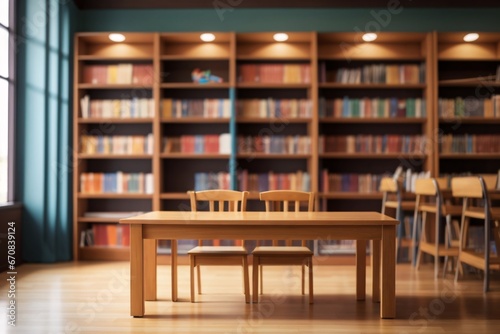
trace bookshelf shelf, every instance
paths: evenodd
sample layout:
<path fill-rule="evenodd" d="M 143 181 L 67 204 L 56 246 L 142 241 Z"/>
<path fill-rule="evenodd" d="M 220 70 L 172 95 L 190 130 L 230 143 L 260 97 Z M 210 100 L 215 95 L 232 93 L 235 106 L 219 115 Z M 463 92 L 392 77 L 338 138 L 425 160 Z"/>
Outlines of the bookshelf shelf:
<path fill-rule="evenodd" d="M 209 83 L 203 84 L 187 82 L 181 82 L 177 83 L 162 83 L 160 87 L 163 88 L 187 89 L 226 89 L 230 88 L 230 84 L 226 83 Z"/>
<path fill-rule="evenodd" d="M 307 159 L 311 158 L 311 154 L 275 154 L 255 153 L 241 153 L 237 154 L 237 158 L 238 158 L 245 159 L 243 158 L 252 159 Z"/>
<path fill-rule="evenodd" d="M 372 123 L 379 124 L 421 124 L 427 122 L 426 118 L 421 117 L 419 118 L 414 117 L 412 118 L 401 117 L 393 118 L 379 118 L 375 117 L 371 118 L 363 118 L 345 117 L 341 118 L 333 117 L 323 117 L 318 120 L 322 123 L 327 123 L 350 124 L 374 124 Z"/>
<path fill-rule="evenodd" d="M 214 154 L 202 153 L 198 154 L 180 153 L 163 153 L 159 156 L 163 159 L 225 159 L 225 160 L 229 159 L 230 155 L 226 154 Z"/>
<path fill-rule="evenodd" d="M 161 122 L 164 123 L 179 124 L 202 123 L 223 124 L 227 124 L 231 121 L 229 120 L 231 119 L 222 117 L 223 118 L 217 118 L 195 117 L 182 117 L 184 118 L 180 118 L 162 119 Z"/>
<path fill-rule="evenodd" d="M 111 193 L 78 193 L 76 198 L 83 199 L 152 199 L 154 195 L 150 194 L 130 193 L 123 193 L 119 194 Z"/>
<path fill-rule="evenodd" d="M 274 123 L 278 124 L 297 123 L 311 123 L 313 119 L 309 118 L 300 118 L 302 117 L 296 118 L 292 117 L 274 118 L 265 118 L 257 117 L 253 118 L 247 117 L 240 117 L 236 119 L 236 122 L 241 123 L 254 123 L 261 124 L 259 123 L 265 124 Z"/>
<path fill-rule="evenodd" d="M 487 123 L 492 124 L 500 124 L 500 118 L 482 117 L 457 117 L 455 118 L 439 118 L 439 122 L 441 123 L 458 124 L 456 123 L 467 124 L 482 124 Z"/>
<path fill-rule="evenodd" d="M 318 158 L 331 159 L 425 159 L 427 155 L 414 154 L 392 153 L 321 153 Z"/>
<path fill-rule="evenodd" d="M 364 200 L 381 200 L 382 198 L 382 194 L 378 192 L 369 193 L 351 192 L 331 192 L 327 193 L 319 193 L 318 196 L 321 199 L 343 199 Z"/>
<path fill-rule="evenodd" d="M 77 85 L 79 89 L 92 90 L 108 90 L 127 89 L 131 89 L 138 90 L 143 89 L 150 90 L 154 87 L 152 85 L 144 84 L 99 84 L 85 83 L 81 83 Z"/>
<path fill-rule="evenodd" d="M 486 160 L 491 159 L 500 159 L 500 153 L 441 153 L 440 156 L 441 159 L 475 159 L 479 160 L 484 159 Z"/>
<path fill-rule="evenodd" d="M 104 62 L 102 61 L 111 62 L 146 62 L 150 61 L 149 62 L 153 61 L 153 57 L 133 56 L 129 56 L 125 55 L 121 56 L 109 56 L 87 55 L 80 55 L 76 58 L 81 61 L 89 61 Z"/>
<path fill-rule="evenodd" d="M 189 198 L 188 194 L 186 193 L 162 193 L 161 195 L 160 193 L 160 198 L 163 199 L 181 199 L 185 200 Z"/>
<path fill-rule="evenodd" d="M 78 220 L 79 223 L 99 223 L 103 224 L 112 223 L 117 223 L 120 218 L 108 218 L 102 217 L 104 218 L 92 217 L 79 217 Z"/>
<path fill-rule="evenodd" d="M 239 83 L 237 84 L 237 88 L 242 89 L 257 89 L 255 88 L 264 89 L 307 89 L 311 88 L 311 84 L 291 83 L 250 83 L 246 82 L 244 83 Z"/>
<path fill-rule="evenodd" d="M 319 83 L 319 88 L 338 89 L 351 89 L 355 90 L 357 89 L 361 90 L 370 89 L 376 90 L 381 89 L 388 89 L 405 90 L 409 89 L 422 90 L 426 88 L 426 84 L 355 84 L 333 83 Z"/>
<path fill-rule="evenodd" d="M 128 123 L 132 124 L 145 123 L 143 124 L 149 123 L 153 123 L 153 118 L 79 118 L 77 123 L 84 124 L 89 124 L 110 123 L 114 123 L 118 124 L 121 123 L 128 124 Z"/>
<path fill-rule="evenodd" d="M 82 153 L 78 154 L 78 159 L 152 159 L 154 155 L 148 154 L 83 154 Z"/>

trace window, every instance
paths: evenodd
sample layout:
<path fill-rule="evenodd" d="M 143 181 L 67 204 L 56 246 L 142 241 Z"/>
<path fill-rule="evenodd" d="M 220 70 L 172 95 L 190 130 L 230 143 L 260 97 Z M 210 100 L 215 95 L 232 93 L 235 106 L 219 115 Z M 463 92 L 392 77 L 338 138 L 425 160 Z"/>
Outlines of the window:
<path fill-rule="evenodd" d="M 13 51 L 10 46 L 14 44 L 9 42 L 13 36 L 12 9 L 13 11 L 11 0 L 0 0 L 0 203 L 6 202 L 12 200 L 11 191 L 12 180 L 9 174 L 12 155 L 12 141 L 13 136 L 11 124 L 12 120 L 13 90 L 13 76 L 12 69 L 14 68 L 13 63 Z"/>

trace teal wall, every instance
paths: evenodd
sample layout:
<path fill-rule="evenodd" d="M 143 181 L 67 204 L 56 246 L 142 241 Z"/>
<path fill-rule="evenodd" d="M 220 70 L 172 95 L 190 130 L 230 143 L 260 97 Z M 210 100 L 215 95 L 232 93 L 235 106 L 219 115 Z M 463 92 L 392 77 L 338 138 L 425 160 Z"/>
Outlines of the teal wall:
<path fill-rule="evenodd" d="M 41 1 L 23 0 L 17 2 L 17 47 L 16 60 L 17 64 L 16 101 L 16 151 L 15 192 L 16 200 L 23 203 L 22 248 L 22 258 L 28 262 L 50 262 L 70 260 L 72 240 L 71 191 L 72 152 L 71 143 L 71 122 L 72 42 L 77 20 L 77 10 L 69 0 L 45 0 Z"/>
<path fill-rule="evenodd" d="M 367 8 L 361 9 L 245 9 L 231 8 L 187 10 L 183 9 L 171 10 L 164 9 L 150 10 L 90 10 L 80 11 L 80 17 L 79 31 L 197 31 L 203 30 L 210 31 L 236 31 L 240 32 L 285 30 L 290 31 L 394 31 L 463 31 L 467 30 L 484 31 L 500 31 L 500 8 L 488 9 L 407 9 L 401 6 L 394 9 L 381 8 L 371 9 Z"/>

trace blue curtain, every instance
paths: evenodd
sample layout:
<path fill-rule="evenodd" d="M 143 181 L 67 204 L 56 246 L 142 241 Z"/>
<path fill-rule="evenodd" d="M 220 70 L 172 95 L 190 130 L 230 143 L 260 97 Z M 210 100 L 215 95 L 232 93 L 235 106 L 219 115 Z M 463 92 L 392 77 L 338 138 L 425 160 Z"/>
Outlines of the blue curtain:
<path fill-rule="evenodd" d="M 28 262 L 53 262 L 70 260 L 72 256 L 72 233 L 71 190 L 72 156 L 71 135 L 72 109 L 71 105 L 72 70 L 72 41 L 77 11 L 71 0 L 17 0 L 17 83 L 16 87 L 17 97 L 16 120 L 17 127 L 16 150 L 16 200 L 23 203 L 22 245 L 22 258 Z"/>

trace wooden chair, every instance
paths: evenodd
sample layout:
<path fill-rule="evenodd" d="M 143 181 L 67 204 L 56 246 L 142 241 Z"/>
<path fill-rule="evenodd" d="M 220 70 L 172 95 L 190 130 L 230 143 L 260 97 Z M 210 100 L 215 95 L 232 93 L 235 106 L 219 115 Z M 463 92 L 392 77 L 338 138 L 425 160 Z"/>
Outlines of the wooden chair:
<path fill-rule="evenodd" d="M 495 189 L 496 181 L 489 180 L 486 182 L 482 176 L 469 176 L 467 177 L 456 177 L 452 179 L 452 190 L 453 196 L 463 198 L 463 205 L 461 226 L 458 261 L 455 276 L 455 281 L 458 281 L 459 272 L 459 268 L 464 263 L 484 271 L 484 275 L 483 292 L 489 291 L 489 273 L 490 269 L 500 269 L 500 257 L 498 253 L 500 249 L 500 208 L 492 208 L 490 203 L 488 190 Z M 468 242 L 468 231 L 471 218 L 484 220 L 484 245 L 482 251 L 478 252 L 474 249 L 469 247 Z M 494 257 L 490 249 L 491 224 L 492 220 L 495 222 L 493 230 L 497 253 Z M 472 200 L 480 201 L 474 205 Z"/>
<path fill-rule="evenodd" d="M 313 304 L 313 265 L 312 261 L 313 253 L 306 245 L 306 241 L 302 239 L 301 246 L 292 246 L 292 241 L 287 239 L 286 246 L 278 246 L 278 241 L 273 239 L 273 246 L 257 246 L 252 253 L 253 255 L 253 302 L 257 304 L 258 300 L 259 273 L 260 271 L 260 279 L 261 295 L 263 292 L 263 270 L 262 266 L 269 265 L 302 265 L 302 294 L 305 294 L 305 266 L 308 266 L 309 286 L 309 303 Z M 300 203 L 306 203 L 307 211 L 313 211 L 314 205 L 314 194 L 311 192 L 307 192 L 287 190 L 275 190 L 275 191 L 260 192 L 260 200 L 265 201 L 266 212 L 277 211 L 289 212 L 289 205 L 292 204 L 295 212 L 300 211 Z"/>
<path fill-rule="evenodd" d="M 250 302 L 248 262 L 248 252 L 244 246 L 203 246 L 202 240 L 199 240 L 199 245 L 188 252 L 190 260 L 190 280 L 191 302 L 195 302 L 194 269 L 197 268 L 197 276 L 198 294 L 201 294 L 201 273 L 200 266 L 205 265 L 239 265 L 243 267 L 244 292 L 246 304 Z M 202 203 L 208 204 L 209 211 L 246 211 L 246 207 L 248 192 L 243 192 L 228 190 L 208 190 L 204 191 L 189 191 L 191 206 L 191 211 L 197 211 L 197 204 Z"/>
<path fill-rule="evenodd" d="M 439 270 L 439 257 L 443 256 L 447 258 L 451 256 L 458 257 L 458 245 L 454 246 L 451 241 L 452 216 L 460 216 L 462 211 L 462 207 L 445 201 L 440 189 L 447 189 L 447 179 L 443 178 L 425 178 L 423 179 L 417 179 L 415 183 L 415 192 L 416 196 L 414 218 L 414 226 L 413 235 L 419 235 L 418 246 L 418 251 L 416 261 L 416 268 L 419 269 L 422 253 L 426 253 L 434 256 L 434 276 L 437 278 Z M 446 223 L 444 243 L 441 243 L 441 218 L 446 216 Z M 435 219 L 434 230 L 428 228 L 427 217 L 429 213 L 434 215 Z M 445 274 L 447 266 L 447 259 L 445 262 L 443 275 Z M 417 233 L 417 225 L 421 226 L 420 233 Z"/>
<path fill-rule="evenodd" d="M 401 181 L 399 181 L 391 177 L 383 177 L 378 190 L 383 193 L 381 213 L 384 214 L 389 214 L 387 209 L 391 209 L 394 213 L 393 217 L 400 221 L 397 234 L 396 248 L 396 258 L 399 258 L 399 249 L 406 246 L 409 250 L 410 259 L 414 258 L 415 251 L 416 247 L 415 242 L 414 235 L 410 238 L 406 237 L 405 232 L 408 233 L 405 229 L 403 222 L 403 211 L 414 211 L 415 207 L 415 201 L 403 201 L 403 194 Z"/>

